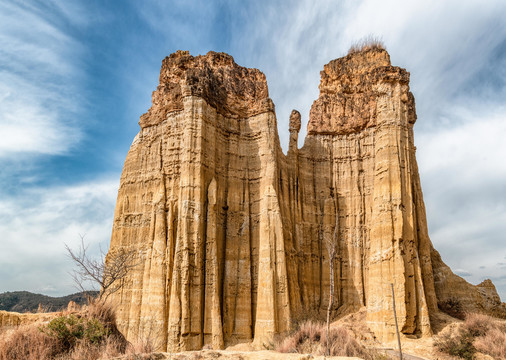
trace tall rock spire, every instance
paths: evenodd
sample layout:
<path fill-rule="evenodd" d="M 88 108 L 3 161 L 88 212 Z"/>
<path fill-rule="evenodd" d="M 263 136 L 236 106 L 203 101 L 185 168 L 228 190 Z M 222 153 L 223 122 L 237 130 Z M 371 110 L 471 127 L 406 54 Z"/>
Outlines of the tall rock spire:
<path fill-rule="evenodd" d="M 330 62 L 321 73 L 320 95 L 311 108 L 307 137 L 301 150 L 297 146 L 301 115 L 294 110 L 290 117 L 290 146 L 287 156 L 281 151 L 273 102 L 269 98 L 265 76 L 258 70 L 241 67 L 227 54 L 211 52 L 204 56 L 194 57 L 181 50 L 163 60 L 159 85 L 153 94 L 152 107 L 140 119 L 141 128 L 128 153 L 123 170 L 114 219 L 111 250 L 129 249 L 138 254 L 138 266 L 130 272 L 121 291 L 112 295 L 112 301 L 118 305 L 118 325 L 129 340 L 147 336 L 154 340 L 159 349 L 172 351 L 198 349 L 205 345 L 219 348 L 241 342 L 250 342 L 259 347 L 269 343 L 276 334 L 289 331 L 292 323 L 304 314 L 325 311 L 328 304 L 330 274 L 325 242 L 337 223 L 337 260 L 333 263 L 335 290 L 334 314 L 342 315 L 366 308 L 368 325 L 381 340 L 392 340 L 395 333 L 390 284 L 394 284 L 399 324 L 404 335 L 423 336 L 431 334 L 430 316 L 438 311 L 438 303 L 457 295 L 465 308 L 492 313 L 504 313 L 504 307 L 489 282 L 474 287 L 457 276 L 444 264 L 430 242 L 414 147 L 413 126 L 416 119 L 414 99 L 409 90 L 409 72 L 391 65 L 388 53 L 380 48 L 352 54 Z"/>

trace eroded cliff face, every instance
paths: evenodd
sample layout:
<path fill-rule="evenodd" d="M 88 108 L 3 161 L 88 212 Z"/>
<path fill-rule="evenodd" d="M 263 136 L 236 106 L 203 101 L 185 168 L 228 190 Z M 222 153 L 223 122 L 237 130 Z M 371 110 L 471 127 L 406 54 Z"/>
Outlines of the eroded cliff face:
<path fill-rule="evenodd" d="M 329 259 L 325 244 L 332 239 L 336 224 L 338 256 L 333 263 L 335 278 L 335 313 L 345 314 L 366 306 L 368 324 L 378 337 L 387 341 L 395 335 L 391 283 L 395 291 L 399 325 L 404 335 L 431 335 L 430 315 L 437 311 L 438 302 L 453 295 L 446 290 L 452 286 L 472 295 L 468 303 L 485 311 L 502 306 L 495 290 L 486 284 L 474 287 L 452 273 L 440 260 L 429 239 L 413 141 L 413 125 L 416 119 L 414 99 L 409 90 L 409 72 L 391 65 L 388 53 L 383 50 L 369 50 L 332 61 L 321 71 L 320 97 L 313 103 L 304 147 L 296 148 L 301 115 L 293 110 L 290 119 L 290 142 L 288 154 L 284 155 L 280 147 L 274 107 L 269 97 L 265 77 L 259 70 L 239 67 L 228 54 L 210 52 L 204 56 L 193 57 L 186 52 L 178 52 L 163 60 L 159 86 L 153 94 L 153 105 L 140 121 L 141 128 L 132 145 L 124 165 L 115 213 L 110 254 L 122 248 L 138 253 L 139 264 L 129 275 L 121 291 L 113 295 L 112 301 L 118 304 L 118 325 L 130 341 L 142 335 L 155 339 L 159 348 L 173 351 L 198 349 L 207 344 L 219 348 L 239 342 L 252 341 L 259 346 L 269 343 L 275 334 L 289 331 L 292 320 L 327 307 L 329 294 Z"/>

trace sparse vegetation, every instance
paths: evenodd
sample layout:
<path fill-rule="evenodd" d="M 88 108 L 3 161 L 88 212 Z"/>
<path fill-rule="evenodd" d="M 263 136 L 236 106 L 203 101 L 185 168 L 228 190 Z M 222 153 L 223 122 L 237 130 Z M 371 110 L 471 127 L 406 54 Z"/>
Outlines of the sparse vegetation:
<path fill-rule="evenodd" d="M 332 327 L 329 332 L 328 343 L 326 333 L 326 324 L 309 321 L 305 321 L 293 333 L 278 343 L 276 347 L 276 351 L 287 353 L 302 353 L 318 355 L 326 355 L 327 344 L 331 356 L 338 356 L 359 357 L 365 359 L 375 359 L 380 356 L 375 351 L 367 349 L 354 338 L 350 334 L 347 330 L 341 327 Z"/>
<path fill-rule="evenodd" d="M 107 297 L 122 288 L 126 276 L 136 265 L 135 261 L 136 254 L 131 251 L 121 250 L 108 254 L 107 267 L 105 260 L 106 254 L 101 250 L 100 258 L 96 259 L 89 256 L 83 237 L 81 235 L 81 247 L 75 251 L 66 245 L 69 256 L 75 263 L 76 269 L 72 274 L 77 286 L 84 292 L 80 295 L 87 298 L 88 306 L 80 311 L 66 310 L 47 323 L 42 325 L 33 324 L 18 328 L 0 339 L 0 360 L 25 360 L 74 359 L 84 360 L 112 358 L 126 353 L 133 354 L 150 352 L 154 349 L 149 340 L 141 339 L 138 344 L 129 344 L 116 327 L 115 314 L 112 308 L 106 302 Z M 89 291 L 84 288 L 90 286 L 97 288 L 101 291 Z M 64 305 L 68 304 L 67 300 Z"/>
<path fill-rule="evenodd" d="M 111 335 L 112 331 L 110 327 L 95 318 L 88 318 L 78 317 L 73 314 L 66 314 L 58 317 L 52 320 L 45 326 L 40 328 L 40 330 L 49 336 L 57 339 L 58 342 L 62 347 L 64 351 L 69 351 L 75 346 L 78 341 L 88 342 L 92 344 L 101 344 L 105 339 Z"/>
<path fill-rule="evenodd" d="M 352 54 L 361 52 L 375 49 L 376 50 L 380 50 L 378 49 L 384 50 L 385 48 L 383 41 L 378 37 L 373 35 L 369 35 L 352 44 L 349 50 L 348 49 L 348 54 Z"/>
<path fill-rule="evenodd" d="M 29 325 L 20 327 L 8 336 L 4 334 L 0 340 L 0 360 L 19 360 L 23 359 L 28 360 L 39 360 L 52 359 L 61 351 L 57 340 L 40 331 L 37 326 Z"/>
<path fill-rule="evenodd" d="M 468 314 L 464 323 L 460 325 L 456 333 L 448 333 L 440 335 L 434 344 L 438 351 L 457 357 L 470 360 L 474 358 L 475 354 L 478 352 L 491 356 L 496 359 L 506 359 L 506 324 L 485 315 L 479 314 Z"/>
<path fill-rule="evenodd" d="M 495 328 L 488 330 L 486 335 L 476 338 L 473 344 L 478 351 L 482 353 L 487 354 L 497 359 L 506 359 L 506 331 Z"/>
<path fill-rule="evenodd" d="M 147 340 L 139 344 L 129 344 L 117 329 L 113 309 L 102 302 L 93 302 L 80 312 L 64 312 L 46 324 L 34 324 L 20 327 L 9 334 L 3 336 L 0 340 L 0 360 L 22 360 L 77 359 L 81 360 L 106 359 L 126 354 L 133 354 L 142 353 L 154 350 Z"/>
<path fill-rule="evenodd" d="M 471 334 L 463 329 L 459 329 L 458 334 L 449 334 L 447 337 L 438 339 L 435 343 L 436 348 L 441 352 L 457 357 L 464 358 L 462 359 L 472 360 L 475 353 L 476 353 L 476 349 L 473 345 L 473 338 Z"/>

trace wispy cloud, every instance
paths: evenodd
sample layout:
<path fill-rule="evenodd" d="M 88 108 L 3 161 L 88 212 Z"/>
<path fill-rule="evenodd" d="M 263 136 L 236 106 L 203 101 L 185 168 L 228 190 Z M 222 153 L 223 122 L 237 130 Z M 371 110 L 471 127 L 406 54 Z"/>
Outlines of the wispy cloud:
<path fill-rule="evenodd" d="M 276 105 L 281 143 L 286 150 L 288 142 L 288 118 L 292 107 L 301 110 L 303 124 L 300 138 L 304 138 L 310 106 L 318 95 L 319 72 L 328 61 L 346 54 L 351 43 L 372 33 L 383 39 L 392 58 L 393 65 L 405 67 L 412 73 L 411 87 L 415 93 L 420 120 L 418 128 L 428 128 L 440 125 L 444 111 L 462 88 L 486 67 L 490 65 L 488 59 L 506 37 L 506 24 L 501 19 L 506 10 L 506 3 L 497 0 L 488 2 L 486 7 L 480 1 L 471 1 L 464 4 L 455 0 L 443 2 L 433 1 L 411 1 L 389 0 L 380 3 L 373 0 L 366 0 L 358 2 L 339 2 L 322 0 L 317 3 L 310 1 L 299 1 L 288 6 L 282 1 L 259 2 L 247 8 L 247 13 L 243 13 L 234 7 L 234 11 L 242 17 L 233 23 L 235 36 L 232 42 L 233 51 L 242 64 L 258 67 L 266 73 L 271 95 Z"/>
<path fill-rule="evenodd" d="M 454 270 L 455 274 L 456 274 L 462 277 L 468 277 L 472 275 L 471 273 L 466 270 L 462 269 L 456 269 Z"/>
<path fill-rule="evenodd" d="M 84 50 L 82 46 L 66 32 L 68 17 L 83 19 L 83 12 L 75 13 L 76 9 L 50 2 L 38 5 L 29 2 L 1 1 L 0 6 L 0 128 L 2 132 L 2 140 L 0 144 L 0 157 L 11 157 L 15 154 L 23 153 L 42 154 L 62 154 L 78 142 L 82 135 L 79 126 L 73 118 L 79 107 L 77 89 L 83 74 L 79 69 L 81 55 Z"/>
<path fill-rule="evenodd" d="M 0 292 L 6 291 L 23 290 L 61 295 L 73 292 L 75 288 L 68 273 L 74 264 L 66 257 L 64 242 L 75 249 L 80 241 L 79 235 L 85 235 L 85 239 L 92 251 L 97 252 L 100 244 L 105 251 L 109 242 L 112 228 L 113 212 L 118 186 L 118 180 L 102 179 L 94 182 L 55 188 L 34 188 L 27 191 L 21 196 L 0 199 L 0 233 L 2 237 L 2 252 L 0 252 L 0 280 Z M 53 292 L 48 291 L 53 288 Z"/>
<path fill-rule="evenodd" d="M 480 1 L 468 1 L 464 3 L 454 0 L 442 2 L 432 0 L 404 2 L 397 0 L 389 0 L 379 3 L 372 0 L 363 0 L 355 10 L 352 17 L 348 17 L 342 40 L 348 42 L 368 34 L 376 34 L 382 37 L 392 57 L 393 65 L 405 67 L 412 73 L 411 86 L 423 108 L 422 113 L 429 115 L 437 115 L 444 107 L 446 101 L 451 100 L 463 85 L 486 65 L 486 61 L 494 50 L 505 39 L 506 27 L 501 15 L 506 9 L 506 4 L 501 1 L 489 1 L 485 7 Z"/>
<path fill-rule="evenodd" d="M 301 110 L 303 122 L 307 122 L 311 102 L 318 96 L 319 72 L 328 61 L 344 55 L 352 42 L 370 34 L 382 38 L 391 56 L 393 65 L 405 67 L 411 74 L 411 87 L 417 102 L 418 121 L 415 127 L 415 139 L 432 240 L 450 266 L 456 269 L 466 269 L 467 279 L 477 284 L 486 277 L 494 278 L 502 297 L 506 297 L 505 269 L 492 265 L 500 261 L 506 249 L 503 235 L 506 231 L 506 164 L 503 159 L 506 149 L 504 138 L 506 131 L 506 73 L 504 69 L 506 50 L 506 25 L 502 14 L 506 13 L 506 3 L 498 0 L 485 3 L 478 1 L 413 1 L 387 0 L 380 3 L 373 0 L 364 0 L 359 2 L 300 1 L 287 7 L 285 2 L 258 3 L 248 8 L 248 13 L 236 25 L 237 34 L 233 45 L 245 65 L 258 67 L 266 73 L 271 95 L 276 105 L 281 143 L 286 150 L 288 139 L 288 117 L 292 108 Z M 305 135 L 305 124 L 299 138 L 301 145 Z"/>
<path fill-rule="evenodd" d="M 305 134 L 311 104 L 318 96 L 319 73 L 327 62 L 345 54 L 348 44 L 342 41 L 342 33 L 346 21 L 352 14 L 353 7 L 347 3 L 323 0 L 316 3 L 309 1 L 300 1 L 287 5 L 283 1 L 261 2 L 251 5 L 234 24 L 235 37 L 232 42 L 232 50 L 241 65 L 257 67 L 266 74 L 270 95 L 275 104 L 281 144 L 286 151 L 288 144 L 288 121 L 292 108 L 301 111 L 303 124 L 298 142 L 302 144 Z"/>
<path fill-rule="evenodd" d="M 449 124 L 443 127 L 421 132 L 415 135 L 419 165 L 427 210 L 429 228 L 432 241 L 447 263 L 453 268 L 465 267 L 472 274 L 466 278 L 473 283 L 481 282 L 485 278 L 491 278 L 495 283 L 503 299 L 506 297 L 506 268 L 497 265 L 502 259 L 506 250 L 506 164 L 504 160 L 506 145 L 503 138 L 506 133 L 506 104 L 497 104 L 490 106 L 469 102 L 465 104 L 455 100 L 450 112 Z"/>

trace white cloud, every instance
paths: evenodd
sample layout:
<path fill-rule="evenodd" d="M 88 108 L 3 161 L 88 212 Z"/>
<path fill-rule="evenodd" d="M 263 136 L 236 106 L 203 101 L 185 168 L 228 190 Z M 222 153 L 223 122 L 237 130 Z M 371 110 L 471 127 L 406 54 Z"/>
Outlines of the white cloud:
<path fill-rule="evenodd" d="M 471 276 L 471 273 L 463 269 L 456 269 L 454 270 L 455 274 L 456 274 L 463 277 L 467 277 Z"/>
<path fill-rule="evenodd" d="M 0 128 L 2 136 L 0 143 L 0 158 L 12 156 L 19 153 L 46 154 L 62 154 L 78 142 L 81 137 L 80 129 L 73 117 L 79 108 L 78 86 L 82 74 L 79 68 L 83 47 L 58 26 L 58 12 L 44 12 L 32 3 L 0 2 Z M 69 7 L 58 7 L 66 10 L 62 16 L 71 16 Z M 72 19 L 85 19 L 81 11 L 78 16 L 74 13 Z M 50 2 L 44 6 L 51 6 Z"/>
<path fill-rule="evenodd" d="M 393 65 L 405 67 L 412 73 L 411 85 L 417 100 L 419 120 L 418 128 L 436 126 L 440 123 L 439 117 L 461 87 L 487 65 L 486 61 L 495 48 L 506 38 L 506 23 L 501 19 L 506 10 L 506 3 L 498 0 L 489 2 L 485 5 L 480 1 L 469 1 L 465 3 L 455 0 L 443 2 L 433 1 L 413 1 L 389 0 L 381 2 L 366 0 L 360 2 L 308 1 L 295 2 L 288 7 L 285 2 L 271 2 L 250 7 L 240 23 L 235 23 L 233 47 L 235 57 L 241 65 L 257 67 L 266 73 L 271 97 L 275 102 L 282 147 L 288 149 L 288 117 L 294 107 L 301 112 L 303 124 L 299 138 L 301 145 L 304 138 L 310 107 L 318 95 L 319 72 L 328 61 L 345 55 L 351 43 L 372 33 L 383 39 L 392 59 Z"/>
<path fill-rule="evenodd" d="M 483 181 L 501 181 L 506 178 L 506 161 L 503 160 L 506 153 L 506 143 L 503 138 L 506 133 L 506 104 L 499 104 L 491 108 L 477 104 L 460 104 L 449 111 L 452 115 L 451 125 L 441 128 L 428 131 L 421 131 L 415 135 L 418 148 L 418 161 L 426 175 L 435 177 L 444 173 L 459 172 L 459 186 L 478 186 Z"/>
<path fill-rule="evenodd" d="M 415 142 L 418 148 L 417 155 L 427 210 L 429 228 L 432 241 L 450 267 L 467 269 L 471 274 L 466 275 L 468 280 L 476 284 L 487 278 L 492 278 L 502 298 L 506 298 L 506 268 L 499 266 L 506 252 L 506 163 L 504 159 L 506 152 L 506 143 L 503 138 L 506 134 L 506 104 L 490 107 L 486 104 L 455 104 L 448 112 L 451 117 L 448 126 L 430 129 L 415 134 Z"/>
<path fill-rule="evenodd" d="M 36 188 L 27 190 L 22 196 L 5 197 L 0 200 L 0 229 L 2 250 L 0 254 L 0 292 L 20 290 L 48 293 L 54 295 L 63 295 L 76 291 L 68 273 L 72 268 L 73 264 L 66 256 L 64 244 L 68 244 L 72 248 L 77 248 L 80 241 L 79 235 L 85 235 L 85 239 L 94 255 L 98 252 L 100 244 L 106 252 L 110 239 L 114 209 L 119 181 L 106 179 L 72 186 L 52 188 Z"/>
<path fill-rule="evenodd" d="M 303 123 L 299 137 L 299 145 L 303 142 L 311 104 L 318 96 L 319 73 L 327 62 L 345 54 L 348 44 L 343 43 L 341 34 L 352 7 L 344 3 L 338 3 L 334 1 L 300 1 L 287 6 L 285 2 L 272 2 L 255 6 L 248 10 L 247 22 L 235 24 L 238 34 L 233 42 L 233 48 L 237 50 L 236 60 L 240 65 L 257 67 L 266 74 L 270 95 L 275 104 L 281 145 L 286 150 L 288 146 L 288 121 L 292 108 L 300 111 Z"/>

